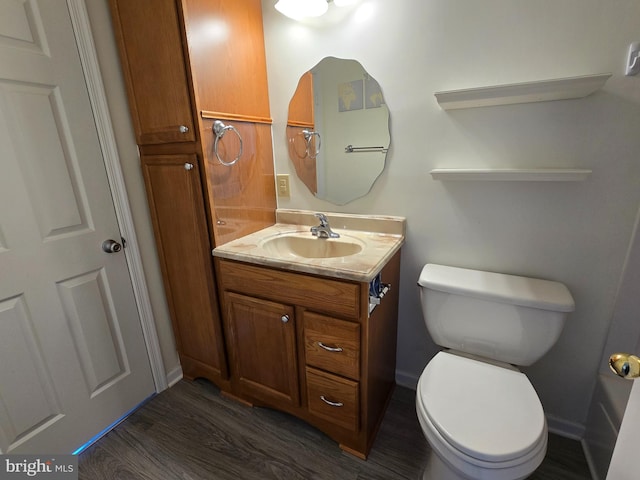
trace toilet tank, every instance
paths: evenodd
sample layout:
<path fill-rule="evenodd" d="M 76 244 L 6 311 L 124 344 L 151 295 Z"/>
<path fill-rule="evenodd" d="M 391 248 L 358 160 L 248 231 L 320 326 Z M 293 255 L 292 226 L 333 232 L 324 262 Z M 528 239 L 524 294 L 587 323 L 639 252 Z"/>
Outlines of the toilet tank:
<path fill-rule="evenodd" d="M 423 268 L 419 278 L 421 305 L 428 331 L 437 345 L 496 360 L 522 366 L 529 366 L 542 357 L 556 342 L 562 330 L 567 314 L 575 309 L 574 300 L 566 286 L 558 282 L 433 264 L 427 264 Z"/>

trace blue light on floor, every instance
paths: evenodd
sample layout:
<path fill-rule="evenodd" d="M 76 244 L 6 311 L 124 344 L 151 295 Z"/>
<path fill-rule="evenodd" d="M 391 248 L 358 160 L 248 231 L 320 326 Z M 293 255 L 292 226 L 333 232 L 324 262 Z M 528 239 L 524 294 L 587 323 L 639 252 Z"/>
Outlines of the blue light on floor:
<path fill-rule="evenodd" d="M 72 452 L 72 455 L 78 455 L 105 435 L 123 421 L 134 412 L 155 396 L 155 393 L 130 410 L 117 420 L 90 439 L 84 444 L 77 449 L 76 451 Z"/>

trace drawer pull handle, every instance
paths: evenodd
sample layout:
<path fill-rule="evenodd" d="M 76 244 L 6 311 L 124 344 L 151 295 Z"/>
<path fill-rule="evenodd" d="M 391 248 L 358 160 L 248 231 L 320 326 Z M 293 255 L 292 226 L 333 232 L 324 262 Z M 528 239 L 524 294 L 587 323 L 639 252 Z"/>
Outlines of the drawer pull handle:
<path fill-rule="evenodd" d="M 321 348 L 330 352 L 342 352 L 343 350 L 343 348 L 339 347 L 331 347 L 326 345 L 319 341 L 317 343 Z"/>
<path fill-rule="evenodd" d="M 326 399 L 324 395 L 321 395 L 320 398 L 322 401 L 329 405 L 333 407 L 342 407 L 344 404 L 341 402 L 334 402 Z"/>

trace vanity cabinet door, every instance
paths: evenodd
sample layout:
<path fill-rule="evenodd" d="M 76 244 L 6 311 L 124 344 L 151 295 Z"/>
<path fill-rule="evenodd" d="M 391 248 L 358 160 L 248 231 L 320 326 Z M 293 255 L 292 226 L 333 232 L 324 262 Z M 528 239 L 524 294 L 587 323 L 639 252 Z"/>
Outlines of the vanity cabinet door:
<path fill-rule="evenodd" d="M 239 393 L 272 405 L 298 406 L 300 402 L 297 361 L 294 310 L 292 306 L 255 298 L 230 292 L 224 292 L 226 311 L 225 319 L 231 361 L 232 383 Z"/>
<path fill-rule="evenodd" d="M 197 158 L 194 154 L 181 155 L 142 155 L 142 167 L 169 309 L 171 314 L 174 332 L 184 374 L 188 379 L 203 375 L 214 381 L 227 377 L 227 372 L 221 321 L 219 317 L 206 216 L 202 198 L 202 190 Z"/>
<path fill-rule="evenodd" d="M 175 0 L 111 0 L 113 25 L 119 47 L 124 76 L 128 92 L 130 108 L 138 145 L 143 145 L 178 142 L 191 142 L 195 140 L 195 134 L 187 69 L 184 53 L 179 11 Z"/>

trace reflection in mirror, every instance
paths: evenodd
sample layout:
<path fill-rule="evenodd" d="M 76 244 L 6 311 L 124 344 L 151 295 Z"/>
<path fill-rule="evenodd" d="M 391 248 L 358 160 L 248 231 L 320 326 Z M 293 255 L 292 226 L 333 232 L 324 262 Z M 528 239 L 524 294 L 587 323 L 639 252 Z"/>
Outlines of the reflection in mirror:
<path fill-rule="evenodd" d="M 390 141 L 389 124 L 389 113 L 379 85 L 357 61 L 328 57 L 303 75 L 289 105 L 287 128 L 288 151 L 299 178 L 316 197 L 341 205 L 366 195 L 384 168 L 386 156 Z"/>

